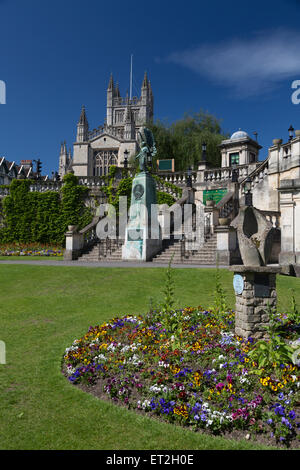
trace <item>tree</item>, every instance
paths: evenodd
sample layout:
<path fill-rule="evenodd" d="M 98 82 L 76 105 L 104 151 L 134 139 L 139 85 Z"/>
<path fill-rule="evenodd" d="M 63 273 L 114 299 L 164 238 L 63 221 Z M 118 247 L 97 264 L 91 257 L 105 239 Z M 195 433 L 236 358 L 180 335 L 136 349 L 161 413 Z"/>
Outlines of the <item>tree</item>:
<path fill-rule="evenodd" d="M 197 168 L 197 164 L 202 158 L 202 144 L 205 142 L 207 146 L 207 160 L 212 166 L 216 167 L 220 166 L 220 153 L 218 145 L 229 136 L 222 133 L 220 121 L 214 116 L 201 110 L 200 112 L 194 113 L 186 113 L 182 119 L 175 122 L 170 125 L 165 124 L 159 120 L 149 126 L 153 133 L 156 142 L 157 152 L 157 159 L 164 159 L 175 158 L 175 171 L 184 171 L 191 165 Z"/>

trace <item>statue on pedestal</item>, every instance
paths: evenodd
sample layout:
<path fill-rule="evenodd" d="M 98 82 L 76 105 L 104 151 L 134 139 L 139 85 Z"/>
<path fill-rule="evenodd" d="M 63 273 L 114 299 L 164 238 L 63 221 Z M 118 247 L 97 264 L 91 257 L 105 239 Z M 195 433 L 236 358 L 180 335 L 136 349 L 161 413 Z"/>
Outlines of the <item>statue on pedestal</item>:
<path fill-rule="evenodd" d="M 149 161 L 152 161 L 152 159 L 156 154 L 157 152 L 153 135 L 151 131 L 147 127 L 143 127 L 138 133 L 138 137 L 137 139 L 140 147 L 140 151 L 134 159 L 139 160 L 139 168 L 141 172 L 148 172 L 148 167 L 147 165 Z"/>
<path fill-rule="evenodd" d="M 156 182 L 149 172 L 149 167 L 153 159 L 157 152 L 153 135 L 150 129 L 143 126 L 138 133 L 138 139 L 140 151 L 136 157 L 139 163 L 140 172 L 135 177 L 132 184 L 131 199 L 131 203 L 129 213 L 129 218 L 125 233 L 125 242 L 122 248 L 122 259 L 130 260 L 131 259 L 143 261 L 150 260 L 156 253 L 160 251 L 162 246 L 161 231 L 158 221 L 156 186 Z"/>

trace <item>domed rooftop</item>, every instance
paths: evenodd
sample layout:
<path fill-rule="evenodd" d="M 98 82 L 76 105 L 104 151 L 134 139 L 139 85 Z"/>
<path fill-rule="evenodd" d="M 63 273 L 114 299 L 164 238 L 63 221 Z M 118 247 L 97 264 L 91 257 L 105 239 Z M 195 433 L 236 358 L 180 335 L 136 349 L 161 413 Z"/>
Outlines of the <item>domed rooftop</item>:
<path fill-rule="evenodd" d="M 239 130 L 233 133 L 230 139 L 233 140 L 235 140 L 249 137 L 249 136 L 246 132 L 241 130 L 240 128 Z"/>

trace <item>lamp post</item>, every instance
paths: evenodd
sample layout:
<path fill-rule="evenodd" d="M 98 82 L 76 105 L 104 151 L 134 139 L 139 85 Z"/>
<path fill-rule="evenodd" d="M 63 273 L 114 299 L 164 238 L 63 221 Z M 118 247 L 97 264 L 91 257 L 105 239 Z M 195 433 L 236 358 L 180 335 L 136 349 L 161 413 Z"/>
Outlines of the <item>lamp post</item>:
<path fill-rule="evenodd" d="M 234 182 L 234 203 L 233 201 L 234 207 L 234 214 L 237 215 L 239 208 L 239 191 L 238 186 L 239 171 L 236 164 L 234 164 L 232 165 L 232 169 L 231 180 L 233 184 Z"/>
<path fill-rule="evenodd" d="M 294 137 L 294 129 L 292 125 L 291 125 L 288 130 L 289 134 L 289 141 L 291 141 Z"/>
<path fill-rule="evenodd" d="M 236 169 L 236 164 L 233 164 L 232 167 L 232 171 L 231 180 L 233 183 L 237 183 L 238 182 L 239 172 L 237 168 Z"/>
<path fill-rule="evenodd" d="M 125 148 L 124 155 L 124 159 L 123 164 L 125 169 L 126 168 L 127 170 L 128 166 L 128 157 L 129 151 L 126 149 Z"/>
<path fill-rule="evenodd" d="M 207 149 L 207 145 L 204 141 L 202 144 L 202 161 L 205 162 L 207 161 L 207 155 L 206 151 Z"/>
<path fill-rule="evenodd" d="M 252 180 L 250 176 L 248 176 L 245 183 L 244 187 L 245 195 L 245 205 L 248 206 L 252 206 L 253 201 L 252 196 L 251 190 L 252 184 Z"/>
<path fill-rule="evenodd" d="M 186 182 L 187 187 L 192 188 L 192 170 L 191 166 L 189 166 L 187 172 L 187 184 Z"/>

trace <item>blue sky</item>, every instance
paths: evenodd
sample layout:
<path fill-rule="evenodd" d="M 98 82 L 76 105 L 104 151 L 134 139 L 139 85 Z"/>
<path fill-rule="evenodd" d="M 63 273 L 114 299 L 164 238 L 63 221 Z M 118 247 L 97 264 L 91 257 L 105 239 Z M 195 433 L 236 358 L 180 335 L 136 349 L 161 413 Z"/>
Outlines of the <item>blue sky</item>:
<path fill-rule="evenodd" d="M 97 0 L 0 0 L 0 79 L 6 83 L 6 105 L 0 104 L 0 154 L 11 161 L 40 158 L 43 163 L 43 174 L 57 169 L 60 144 L 65 139 L 69 148 L 74 141 L 81 106 L 85 104 L 91 129 L 102 124 L 105 117 L 106 89 L 111 71 L 124 96 L 129 86 L 130 54 L 133 54 L 135 91 L 140 92 L 144 71 L 147 70 L 153 89 L 155 104 L 154 110 L 155 118 L 171 122 L 181 118 L 186 111 L 206 110 L 221 119 L 224 132 L 232 133 L 240 127 L 249 133 L 258 132 L 258 140 L 263 147 L 260 158 L 265 158 L 274 137 L 287 140 L 289 124 L 300 130 L 300 106 L 292 103 L 292 82 L 300 79 L 300 1 L 217 1 L 213 2 L 152 0 L 148 3 L 134 0 L 106 2 Z"/>

